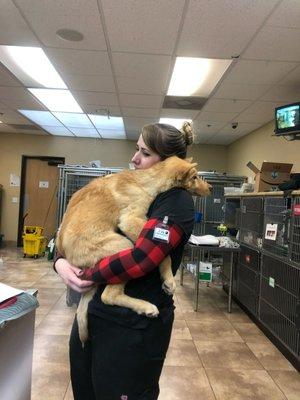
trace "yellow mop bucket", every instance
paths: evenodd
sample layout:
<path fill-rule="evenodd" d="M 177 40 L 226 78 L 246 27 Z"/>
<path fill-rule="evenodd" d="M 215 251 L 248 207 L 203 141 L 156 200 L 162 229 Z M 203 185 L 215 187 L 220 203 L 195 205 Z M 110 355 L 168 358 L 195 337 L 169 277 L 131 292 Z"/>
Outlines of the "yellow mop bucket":
<path fill-rule="evenodd" d="M 36 258 L 40 257 L 45 255 L 46 243 L 46 237 L 42 236 L 44 228 L 37 226 L 24 226 L 23 233 L 23 255 L 24 257 L 28 256 Z"/>

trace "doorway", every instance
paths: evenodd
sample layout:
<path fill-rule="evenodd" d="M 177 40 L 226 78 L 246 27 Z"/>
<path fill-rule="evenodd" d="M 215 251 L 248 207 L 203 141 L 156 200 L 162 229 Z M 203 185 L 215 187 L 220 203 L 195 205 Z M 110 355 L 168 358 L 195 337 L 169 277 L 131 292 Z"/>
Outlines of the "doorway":
<path fill-rule="evenodd" d="M 60 164 L 64 164 L 65 159 L 61 157 L 27 156 L 22 155 L 20 198 L 18 233 L 18 246 L 22 246 L 22 242 L 23 226 L 40 226 L 44 228 L 43 234 L 49 241 L 54 235 L 56 230 L 57 216 L 57 209 L 58 201 L 57 196 L 59 180 L 59 171 L 57 167 Z"/>

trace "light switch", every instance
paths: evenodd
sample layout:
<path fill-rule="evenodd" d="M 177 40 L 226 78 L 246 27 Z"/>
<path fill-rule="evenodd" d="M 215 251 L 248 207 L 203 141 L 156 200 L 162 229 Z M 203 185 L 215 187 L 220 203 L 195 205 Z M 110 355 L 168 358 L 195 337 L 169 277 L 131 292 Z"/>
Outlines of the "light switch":
<path fill-rule="evenodd" d="M 12 197 L 12 203 L 18 203 L 18 197 Z"/>

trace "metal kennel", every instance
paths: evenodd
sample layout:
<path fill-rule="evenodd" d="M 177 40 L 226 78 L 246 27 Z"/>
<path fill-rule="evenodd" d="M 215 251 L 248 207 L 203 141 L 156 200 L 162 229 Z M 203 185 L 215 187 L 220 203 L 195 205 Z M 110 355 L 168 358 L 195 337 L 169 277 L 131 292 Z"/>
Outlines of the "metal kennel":
<path fill-rule="evenodd" d="M 115 173 L 122 171 L 122 168 L 95 168 L 73 165 L 59 165 L 59 177 L 58 200 L 58 206 L 57 227 L 59 227 L 66 209 L 69 201 L 73 194 L 87 184 L 93 179 Z M 72 306 L 74 304 L 78 304 L 80 298 L 80 294 L 73 290 L 67 287 L 66 301 L 68 306 Z"/>

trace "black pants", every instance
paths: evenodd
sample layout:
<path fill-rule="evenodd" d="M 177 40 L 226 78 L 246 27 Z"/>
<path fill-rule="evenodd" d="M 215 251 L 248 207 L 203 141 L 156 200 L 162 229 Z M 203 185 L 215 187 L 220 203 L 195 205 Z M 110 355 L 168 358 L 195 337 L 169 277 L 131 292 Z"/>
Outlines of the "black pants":
<path fill-rule="evenodd" d="M 79 339 L 77 323 L 75 318 L 70 339 L 70 351 L 71 377 L 74 400 L 157 400 L 159 393 L 159 379 L 169 344 L 174 316 L 173 312 L 165 322 L 160 317 L 150 320 L 149 326 L 144 329 L 134 329 L 123 326 L 114 322 L 105 320 L 89 314 L 89 332 L 90 338 L 83 348 Z"/>

